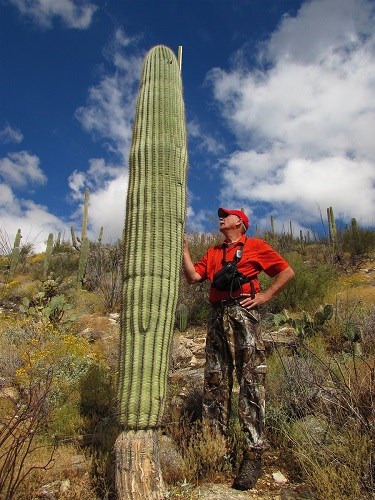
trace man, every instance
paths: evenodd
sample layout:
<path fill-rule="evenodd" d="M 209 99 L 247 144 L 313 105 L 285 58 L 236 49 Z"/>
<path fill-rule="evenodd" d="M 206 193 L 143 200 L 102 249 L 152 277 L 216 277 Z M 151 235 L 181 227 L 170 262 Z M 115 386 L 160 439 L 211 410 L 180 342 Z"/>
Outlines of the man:
<path fill-rule="evenodd" d="M 239 398 L 238 405 L 239 417 L 246 439 L 246 447 L 243 451 L 243 461 L 233 484 L 233 488 L 247 490 L 253 488 L 262 473 L 262 454 L 265 447 L 264 427 L 265 411 L 265 390 L 264 386 L 266 370 L 264 348 L 258 325 L 258 308 L 278 294 L 294 278 L 294 272 L 285 260 L 264 241 L 256 238 L 247 238 L 245 233 L 249 226 L 249 219 L 243 211 L 218 208 L 220 231 L 226 240 L 220 245 L 211 247 L 200 261 L 194 265 L 189 252 L 187 238 L 185 237 L 183 260 L 185 277 L 188 283 L 193 284 L 209 279 L 211 283 L 209 298 L 212 307 L 207 329 L 203 403 L 203 418 L 208 418 L 222 433 L 227 434 L 230 411 L 230 406 L 234 369 L 239 383 Z M 257 276 L 262 271 L 275 279 L 267 290 L 261 291 Z"/>

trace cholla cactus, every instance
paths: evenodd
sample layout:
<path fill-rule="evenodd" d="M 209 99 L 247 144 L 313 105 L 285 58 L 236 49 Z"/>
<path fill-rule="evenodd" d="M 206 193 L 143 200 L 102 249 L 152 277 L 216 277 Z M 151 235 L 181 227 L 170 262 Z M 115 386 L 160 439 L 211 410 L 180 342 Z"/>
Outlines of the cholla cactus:
<path fill-rule="evenodd" d="M 148 452 L 141 452 L 153 439 L 148 433 L 160 425 L 165 401 L 169 355 L 178 296 L 186 204 L 186 180 L 187 158 L 186 129 L 181 77 L 177 60 L 173 52 L 165 46 L 155 46 L 146 56 L 143 67 L 136 110 L 129 164 L 129 183 L 126 209 L 123 276 L 123 305 L 121 317 L 121 329 L 118 396 L 119 404 L 119 421 L 125 431 L 116 441 L 117 463 L 123 463 L 124 455 L 123 450 L 141 435 L 142 445 L 133 447 L 130 453 L 139 454 L 132 462 L 143 461 Z M 137 472 L 131 475 L 122 469 L 123 475 L 115 479 L 119 498 L 150 498 L 151 485 L 145 485 L 149 481 L 155 483 L 155 478 L 136 478 Z M 123 484 L 132 480 L 132 486 L 128 488 Z M 138 484 L 138 490 L 134 493 L 134 484 Z M 153 493 L 152 498 L 163 498 Z M 151 456 L 157 451 L 154 446 Z"/>

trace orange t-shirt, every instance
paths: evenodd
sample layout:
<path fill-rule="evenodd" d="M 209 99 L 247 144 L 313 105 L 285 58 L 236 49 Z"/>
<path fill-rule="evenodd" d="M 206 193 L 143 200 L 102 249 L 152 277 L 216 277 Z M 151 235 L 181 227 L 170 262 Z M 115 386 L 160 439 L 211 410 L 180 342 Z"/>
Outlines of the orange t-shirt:
<path fill-rule="evenodd" d="M 262 270 L 272 278 L 288 267 L 290 265 L 269 245 L 263 240 L 256 238 L 247 238 L 244 234 L 239 241 L 232 245 L 225 243 L 209 248 L 201 260 L 195 264 L 195 271 L 202 277 L 202 281 L 208 279 L 212 282 L 215 273 L 222 268 L 222 261 L 224 257 L 224 247 L 226 247 L 226 254 L 225 258 L 226 262 L 233 261 L 237 250 L 242 249 L 242 256 L 237 265 L 237 269 L 246 276 L 251 278 L 254 285 L 255 293 L 260 292 L 260 286 L 257 276 Z M 250 283 L 246 283 L 231 293 L 228 291 L 221 291 L 211 286 L 209 293 L 209 301 L 213 303 L 251 293 L 251 288 Z"/>

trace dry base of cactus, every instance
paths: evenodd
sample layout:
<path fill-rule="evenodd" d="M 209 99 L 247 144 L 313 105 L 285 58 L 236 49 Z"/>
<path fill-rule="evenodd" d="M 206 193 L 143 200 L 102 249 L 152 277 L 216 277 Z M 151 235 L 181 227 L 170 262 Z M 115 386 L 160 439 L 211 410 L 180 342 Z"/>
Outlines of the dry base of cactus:
<path fill-rule="evenodd" d="M 118 500 L 130 500 L 149 499 L 156 500 L 163 499 L 164 486 L 160 467 L 158 445 L 158 438 L 157 431 L 151 430 L 132 431 L 121 432 L 118 437 L 115 444 L 116 474 L 116 491 Z"/>

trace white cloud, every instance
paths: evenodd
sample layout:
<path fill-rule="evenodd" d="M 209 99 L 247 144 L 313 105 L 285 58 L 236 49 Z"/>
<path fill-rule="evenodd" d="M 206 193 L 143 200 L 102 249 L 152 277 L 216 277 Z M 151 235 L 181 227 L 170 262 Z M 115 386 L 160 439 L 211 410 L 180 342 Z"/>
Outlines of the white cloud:
<path fill-rule="evenodd" d="M 11 153 L 10 152 L 6 158 L 0 158 L 0 176 L 11 186 L 22 188 L 27 187 L 30 183 L 35 184 L 43 184 L 47 182 L 47 178 L 39 166 L 40 161 L 38 157 L 25 151 Z"/>
<path fill-rule="evenodd" d="M 315 210 L 317 219 L 316 203 L 323 207 L 333 206 L 336 213 L 342 213 L 349 217 L 360 217 L 369 222 L 374 222 L 375 204 L 375 142 L 372 137 L 375 126 L 375 86 L 373 76 L 375 72 L 375 40 L 374 3 L 363 0 L 312 0 L 304 4 L 295 17 L 285 16 L 280 25 L 260 51 L 257 68 L 236 67 L 231 71 L 215 68 L 207 75 L 213 86 L 214 96 L 237 138 L 240 149 L 227 159 L 227 168 L 222 170 L 226 187 L 221 194 L 223 200 L 240 205 L 248 199 L 252 203 L 271 203 L 284 213 L 293 212 L 305 215 Z"/>
<path fill-rule="evenodd" d="M 23 139 L 23 135 L 20 130 L 8 124 L 1 130 L 0 131 L 0 142 L 4 144 L 13 143 L 19 144 Z"/>
<path fill-rule="evenodd" d="M 127 194 L 128 178 L 127 174 L 123 174 L 114 179 L 106 183 L 101 190 L 99 189 L 90 195 L 89 212 L 89 224 L 91 229 L 91 233 L 93 238 L 97 237 L 100 227 L 103 226 L 103 238 L 106 242 L 109 240 L 113 242 L 121 237 L 124 225 L 126 196 Z"/>
<path fill-rule="evenodd" d="M 88 1 L 74 0 L 8 0 L 8 2 L 14 5 L 22 15 L 32 19 L 35 23 L 45 28 L 51 28 L 54 18 L 60 18 L 65 25 L 69 28 L 84 29 L 88 28 L 91 23 L 93 15 L 97 8 L 95 5 Z"/>
<path fill-rule="evenodd" d="M 187 126 L 190 137 L 197 139 L 199 142 L 199 149 L 200 149 L 213 154 L 218 154 L 223 153 L 224 149 L 224 145 L 210 135 L 202 131 L 202 128 L 199 123 L 195 120 L 191 120 Z"/>
<path fill-rule="evenodd" d="M 101 141 L 114 159 L 113 163 L 102 158 L 90 158 L 87 171 L 74 171 L 69 178 L 69 184 L 71 191 L 71 197 L 75 200 L 83 200 L 83 192 L 88 187 L 90 192 L 89 199 L 89 230 L 93 239 L 97 236 L 100 226 L 104 227 L 103 241 L 114 241 L 121 236 L 124 223 L 125 206 L 128 172 L 128 160 L 131 141 L 135 105 L 139 80 L 144 55 L 129 55 L 129 48 L 137 42 L 136 38 L 129 37 L 121 30 L 117 30 L 113 38 L 104 51 L 105 55 L 113 65 L 114 69 L 112 73 L 104 74 L 98 84 L 89 89 L 87 105 L 78 108 L 75 115 L 85 130 L 92 134 L 94 138 Z M 81 209 L 74 214 L 78 224 L 82 213 Z"/>
<path fill-rule="evenodd" d="M 89 89 L 87 105 L 78 108 L 75 115 L 85 130 L 95 137 L 105 141 L 108 150 L 118 155 L 122 161 L 127 163 L 132 132 L 132 128 L 137 90 L 143 59 L 143 55 L 130 55 L 124 50 L 136 42 L 136 39 L 127 37 L 122 30 L 117 30 L 112 40 L 105 49 L 106 56 L 114 66 L 113 74 L 104 74 L 98 84 Z"/>
<path fill-rule="evenodd" d="M 2 232 L 6 234 L 11 242 L 12 242 L 18 229 L 20 229 L 23 236 L 22 243 L 32 243 L 34 252 L 40 252 L 45 250 L 47 236 L 51 232 L 56 235 L 60 232 L 65 235 L 66 240 L 69 236 L 69 226 L 63 221 L 49 212 L 46 207 L 29 200 L 17 199 L 9 186 L 0 183 L 0 227 Z"/>

